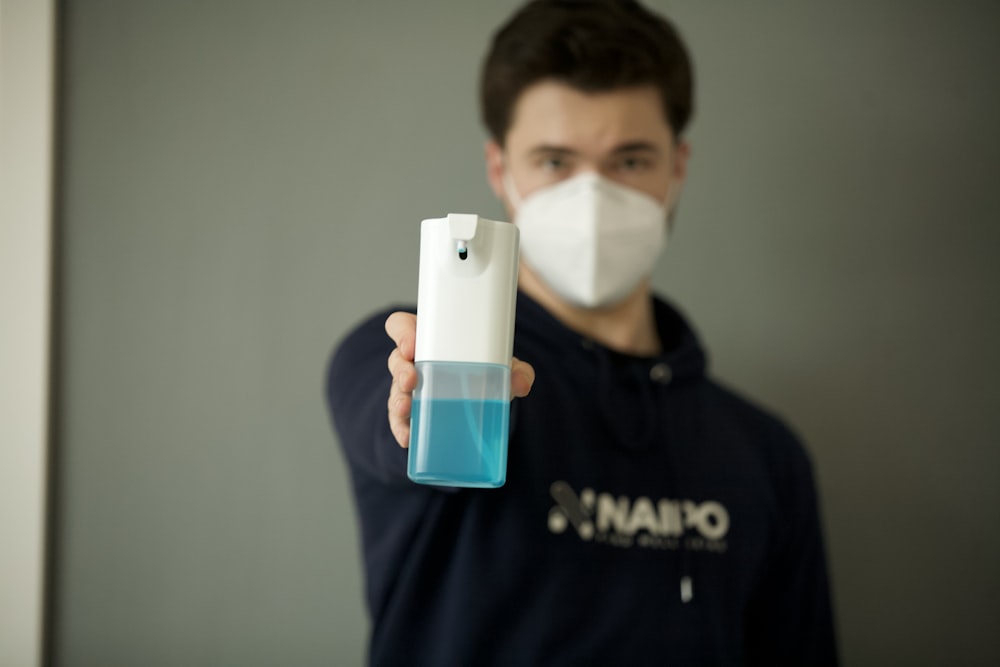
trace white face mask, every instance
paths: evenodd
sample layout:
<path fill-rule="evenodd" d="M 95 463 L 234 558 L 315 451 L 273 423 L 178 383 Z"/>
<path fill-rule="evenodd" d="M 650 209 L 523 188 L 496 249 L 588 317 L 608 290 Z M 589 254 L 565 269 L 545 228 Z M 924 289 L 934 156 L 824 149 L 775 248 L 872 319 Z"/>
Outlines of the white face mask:
<path fill-rule="evenodd" d="M 652 270 L 666 242 L 667 205 L 642 192 L 620 185 L 591 172 L 585 172 L 557 184 L 539 189 L 521 202 L 508 173 L 504 178 L 508 196 L 516 209 L 515 222 L 520 230 L 520 251 L 524 260 L 548 286 L 568 302 L 588 309 L 615 304 L 629 295 Z"/>

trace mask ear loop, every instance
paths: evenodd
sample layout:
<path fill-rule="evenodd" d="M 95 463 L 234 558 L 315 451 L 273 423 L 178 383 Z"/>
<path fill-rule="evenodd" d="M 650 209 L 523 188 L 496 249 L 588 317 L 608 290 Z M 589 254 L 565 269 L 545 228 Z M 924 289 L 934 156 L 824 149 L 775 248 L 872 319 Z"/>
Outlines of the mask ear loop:
<path fill-rule="evenodd" d="M 681 188 L 677 187 L 676 180 L 669 184 L 664 204 L 666 214 L 667 230 L 672 231 L 676 214 L 676 205 Z"/>
<path fill-rule="evenodd" d="M 672 230 L 676 214 L 677 201 L 679 200 L 679 195 L 683 188 L 683 179 L 678 187 L 678 180 L 671 180 L 668 189 L 664 204 L 666 211 L 667 226 L 668 232 Z M 680 140 L 675 140 L 674 144 L 675 150 Z"/>
<path fill-rule="evenodd" d="M 675 197 L 674 198 L 674 194 L 676 190 L 675 186 L 675 182 L 671 182 L 668 186 L 667 192 L 665 196 L 662 204 L 664 208 L 668 215 L 669 215 L 673 206 Z"/>
<path fill-rule="evenodd" d="M 522 199 L 517 190 L 509 171 L 505 165 L 503 173 L 502 182 L 506 196 L 515 210 L 519 209 L 522 203 Z"/>

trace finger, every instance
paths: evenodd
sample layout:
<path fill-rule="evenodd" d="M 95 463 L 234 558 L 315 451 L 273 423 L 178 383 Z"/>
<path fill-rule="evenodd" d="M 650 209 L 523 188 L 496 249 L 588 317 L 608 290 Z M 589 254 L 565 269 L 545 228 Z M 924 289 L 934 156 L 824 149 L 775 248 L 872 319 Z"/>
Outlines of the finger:
<path fill-rule="evenodd" d="M 410 411 L 412 403 L 410 395 L 397 391 L 393 391 L 390 395 L 388 402 L 388 417 L 391 432 L 399 445 L 404 448 L 408 446 L 409 442 Z"/>
<path fill-rule="evenodd" d="M 397 421 L 389 423 L 394 438 L 399 446 L 404 449 L 409 447 L 410 432 L 410 428 L 408 423 Z"/>
<path fill-rule="evenodd" d="M 412 396 L 410 392 L 406 392 L 399 390 L 397 386 L 393 385 L 387 401 L 387 408 L 391 417 L 397 417 L 408 422 L 410 418 Z"/>
<path fill-rule="evenodd" d="M 512 397 L 517 398 L 528 396 L 535 380 L 535 372 L 533 367 L 529 364 L 516 358 L 512 358 L 511 385 L 511 389 Z"/>
<path fill-rule="evenodd" d="M 413 363 L 404 359 L 397 347 L 390 355 L 387 362 L 388 368 L 393 378 L 393 384 L 405 392 L 411 392 L 415 389 L 417 377 L 415 367 Z"/>
<path fill-rule="evenodd" d="M 414 360 L 415 344 L 416 316 L 411 313 L 398 311 L 391 314 L 385 322 L 385 331 L 395 343 L 404 359 L 410 361 Z"/>

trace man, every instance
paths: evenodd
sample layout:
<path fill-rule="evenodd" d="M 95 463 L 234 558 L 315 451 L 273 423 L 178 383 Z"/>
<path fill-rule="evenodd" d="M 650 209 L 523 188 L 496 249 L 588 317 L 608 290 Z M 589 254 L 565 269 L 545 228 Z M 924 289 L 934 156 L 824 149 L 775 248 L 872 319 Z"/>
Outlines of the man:
<path fill-rule="evenodd" d="M 352 474 L 362 529 L 369 609 L 373 623 L 369 657 L 373 664 L 443 665 L 834 664 L 836 660 L 826 568 L 811 468 L 803 448 L 780 422 L 705 376 L 705 354 L 682 315 L 650 292 L 649 275 L 660 252 L 686 173 L 689 148 L 682 136 L 692 109 L 692 76 L 686 51 L 672 25 L 633 2 L 577 2 L 553 0 L 528 3 L 496 34 L 482 72 L 481 105 L 487 130 L 486 160 L 489 183 L 521 230 L 521 259 L 512 381 L 512 409 L 507 482 L 500 490 L 443 489 L 413 484 L 405 477 L 409 411 L 417 374 L 413 364 L 415 316 L 408 312 L 378 314 L 346 337 L 331 364 L 327 397 Z"/>

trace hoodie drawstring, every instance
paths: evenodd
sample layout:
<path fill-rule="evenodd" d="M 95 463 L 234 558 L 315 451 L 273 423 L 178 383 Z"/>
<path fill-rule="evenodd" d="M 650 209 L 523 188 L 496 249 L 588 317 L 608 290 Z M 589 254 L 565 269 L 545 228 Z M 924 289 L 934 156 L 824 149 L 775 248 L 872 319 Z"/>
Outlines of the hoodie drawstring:
<path fill-rule="evenodd" d="M 679 592 L 681 602 L 687 604 L 694 599 L 694 586 L 691 555 L 685 535 L 687 528 L 684 507 L 686 501 L 684 480 L 682 476 L 679 449 L 682 445 L 680 438 L 697 439 L 700 435 L 700 421 L 696 415 L 700 408 L 693 396 L 689 399 L 682 394 L 680 400 L 684 401 L 677 413 L 670 415 L 659 413 L 659 402 L 655 399 L 657 392 L 670 390 L 666 383 L 655 378 L 653 372 L 639 381 L 643 420 L 641 424 L 619 424 L 618 417 L 613 405 L 614 370 L 610 352 L 590 340 L 583 343 L 597 355 L 599 403 L 603 418 L 618 446 L 624 449 L 634 451 L 660 443 L 665 449 L 669 463 L 671 480 L 681 521 L 678 545 L 680 567 Z M 679 428 L 673 429 L 674 437 L 670 437 L 669 420 L 674 416 L 683 421 Z M 664 362 L 658 362 L 652 367 L 659 369 L 657 374 L 662 378 Z"/>

